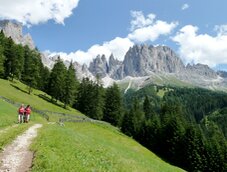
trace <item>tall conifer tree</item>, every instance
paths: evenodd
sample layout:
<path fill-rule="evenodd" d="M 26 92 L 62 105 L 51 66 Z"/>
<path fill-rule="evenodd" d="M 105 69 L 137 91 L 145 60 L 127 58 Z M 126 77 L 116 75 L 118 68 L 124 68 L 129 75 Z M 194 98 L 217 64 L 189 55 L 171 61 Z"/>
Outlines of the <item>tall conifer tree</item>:
<path fill-rule="evenodd" d="M 123 110 L 122 99 L 120 91 L 118 86 L 115 82 L 112 87 L 107 88 L 106 93 L 105 99 L 104 114 L 104 120 L 111 123 L 112 124 L 116 126 L 120 126 L 120 123 L 122 119 L 123 115 Z"/>
<path fill-rule="evenodd" d="M 63 100 L 65 109 L 67 105 L 72 105 L 75 99 L 76 91 L 76 90 L 78 86 L 78 81 L 77 81 L 74 67 L 72 61 L 71 62 L 68 69 L 66 73 L 65 82 L 64 96 Z"/>
<path fill-rule="evenodd" d="M 52 96 L 52 100 L 54 98 L 56 100 L 63 100 L 64 96 L 65 80 L 66 72 L 67 70 L 62 60 L 61 60 L 59 56 L 51 72 L 48 87 L 48 93 Z"/>
<path fill-rule="evenodd" d="M 3 54 L 4 50 L 3 48 L 0 44 L 0 78 L 3 78 L 4 76 L 4 59 L 5 61 L 4 52 Z"/>

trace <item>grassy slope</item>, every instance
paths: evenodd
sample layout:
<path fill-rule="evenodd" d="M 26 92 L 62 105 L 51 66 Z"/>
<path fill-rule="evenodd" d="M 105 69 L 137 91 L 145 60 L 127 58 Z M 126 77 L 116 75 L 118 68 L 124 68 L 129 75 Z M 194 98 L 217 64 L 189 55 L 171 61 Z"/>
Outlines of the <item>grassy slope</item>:
<path fill-rule="evenodd" d="M 148 172 L 156 171 L 158 172 L 162 171 L 163 172 L 167 171 L 171 172 L 183 171 L 180 169 L 172 166 L 164 162 L 151 152 L 130 138 L 117 131 L 114 127 L 107 125 L 84 123 L 67 123 L 64 127 L 53 125 L 46 126 L 45 128 L 41 129 L 39 137 L 33 145 L 33 149 L 36 153 L 36 157 L 34 161 L 33 172 L 43 171 L 44 169 L 47 171 L 69 171 L 78 171 L 82 172 L 93 171 L 114 171 L 119 172 L 123 171 Z"/>
<path fill-rule="evenodd" d="M 5 102 L 6 101 L 0 100 L 0 120 L 1 118 L 0 123 L 0 129 L 5 127 L 13 125 L 17 120 L 17 108 L 10 104 Z"/>
<path fill-rule="evenodd" d="M 28 124 L 16 124 L 17 120 L 17 108 L 10 104 L 2 100 L 0 100 L 0 150 L 7 144 L 9 143 L 16 138 L 17 135 L 22 133 L 23 132 L 30 126 L 34 123 L 33 122 Z M 36 122 L 40 122 L 44 121 L 43 119 L 38 116 L 36 118 Z"/>
<path fill-rule="evenodd" d="M 0 149 L 15 138 L 19 134 L 26 130 L 31 125 L 38 122 L 44 124 L 44 128 L 40 129 L 38 138 L 34 140 L 32 148 L 35 152 L 35 156 L 32 171 L 150 171 L 182 171 L 182 170 L 166 163 L 132 139 L 122 134 L 115 128 L 106 124 L 74 123 L 68 123 L 63 127 L 56 124 L 48 124 L 36 114 L 34 115 L 31 123 L 18 125 L 11 127 L 5 132 L 0 135 Z M 70 111 L 50 103 L 37 96 L 36 94 L 45 94 L 35 89 L 32 95 L 25 94 L 26 86 L 20 83 L 13 84 L 18 88 L 9 85 L 13 83 L 8 81 L 0 80 L 0 94 L 17 102 L 28 103 L 39 109 L 47 109 L 53 111 L 82 115 L 78 111 L 70 109 Z M 15 121 L 17 108 L 1 100 L 0 101 L 0 131 L 1 133 L 1 128 L 13 125 L 13 121 Z"/>
<path fill-rule="evenodd" d="M 67 110 L 61 107 L 59 107 L 63 104 L 57 103 L 60 105 L 58 106 L 57 106 L 49 102 L 49 101 L 39 97 L 39 95 L 44 96 L 44 94 L 47 98 L 51 98 L 43 92 L 38 90 L 33 90 L 32 94 L 30 95 L 26 93 L 27 91 L 27 86 L 17 81 L 13 83 L 12 82 L 0 79 L 0 95 L 20 103 L 26 104 L 30 104 L 32 108 L 33 107 L 40 110 L 49 110 L 49 111 L 65 113 L 79 115 L 83 116 L 84 115 L 80 113 L 74 109 L 70 108 L 67 109 Z M 50 115 L 51 117 L 51 114 L 47 114 Z"/>
<path fill-rule="evenodd" d="M 61 112 L 65 113 L 69 113 L 70 110 L 72 112 L 70 113 L 76 114 L 79 112 L 73 109 L 66 110 L 47 101 L 39 97 L 38 95 L 47 95 L 43 92 L 38 90 L 33 90 L 32 94 L 30 95 L 27 94 L 27 86 L 17 81 L 14 83 L 12 83 L 12 82 L 0 79 L 0 95 L 4 96 L 13 100 L 17 102 L 25 103 L 26 104 L 30 104 L 34 107 L 41 110 L 47 110 Z M 47 96 L 48 98 L 50 97 L 48 96 Z"/>
<path fill-rule="evenodd" d="M 144 87 L 149 85 L 152 84 L 164 86 L 167 85 L 165 86 L 183 87 L 190 87 L 188 88 L 195 87 L 193 84 L 183 81 L 177 78 L 173 75 L 164 75 L 158 74 L 160 75 L 151 75 L 150 78 L 146 79 L 144 78 L 140 78 L 124 80 L 117 82 L 121 90 L 125 90 L 128 86 L 130 81 L 131 83 L 131 87 L 129 88 L 137 90 L 141 88 L 141 86 Z"/>

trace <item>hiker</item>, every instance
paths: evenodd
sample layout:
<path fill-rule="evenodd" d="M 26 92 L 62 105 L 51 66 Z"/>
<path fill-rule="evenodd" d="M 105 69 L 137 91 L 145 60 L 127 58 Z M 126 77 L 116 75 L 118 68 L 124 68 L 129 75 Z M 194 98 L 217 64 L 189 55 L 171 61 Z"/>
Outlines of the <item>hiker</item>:
<path fill-rule="evenodd" d="M 25 107 L 25 111 L 26 119 L 25 121 L 27 124 L 30 119 L 31 110 L 30 105 L 27 105 L 26 109 Z"/>
<path fill-rule="evenodd" d="M 23 121 L 23 116 L 25 112 L 24 106 L 22 103 L 18 110 L 18 123 L 22 123 Z"/>

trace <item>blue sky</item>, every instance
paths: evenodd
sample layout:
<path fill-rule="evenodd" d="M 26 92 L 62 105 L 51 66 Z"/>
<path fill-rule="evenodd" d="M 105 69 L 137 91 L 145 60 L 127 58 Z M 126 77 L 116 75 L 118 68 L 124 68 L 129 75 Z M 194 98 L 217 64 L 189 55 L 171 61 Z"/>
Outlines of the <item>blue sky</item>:
<path fill-rule="evenodd" d="M 212 67 L 223 69 L 227 68 L 225 64 L 227 64 L 227 10 L 225 9 L 227 5 L 227 1 L 223 0 L 216 1 L 194 0 L 173 0 L 169 1 L 163 0 L 68 0 L 53 0 L 49 1 L 41 0 L 20 0 L 16 2 L 13 0 L 4 1 L 0 0 L 0 18 L 5 19 L 13 19 L 23 23 L 26 26 L 24 32 L 31 34 L 36 45 L 41 51 L 47 51 L 52 55 L 59 54 L 65 59 L 72 59 L 81 63 L 88 63 L 98 54 L 105 54 L 108 56 L 113 53 L 115 57 L 122 60 L 123 56 L 130 46 L 137 44 L 151 44 L 155 45 L 159 44 L 168 46 L 175 50 L 185 63 L 205 63 Z"/>

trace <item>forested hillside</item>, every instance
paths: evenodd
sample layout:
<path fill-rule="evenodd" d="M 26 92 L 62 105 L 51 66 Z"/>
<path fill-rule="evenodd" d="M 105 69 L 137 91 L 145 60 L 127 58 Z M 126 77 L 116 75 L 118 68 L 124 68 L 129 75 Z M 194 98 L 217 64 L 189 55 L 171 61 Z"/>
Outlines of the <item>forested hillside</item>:
<path fill-rule="evenodd" d="M 227 126 L 226 119 L 227 94 L 223 92 L 216 92 L 199 88 L 177 88 L 169 87 L 149 86 L 136 92 L 131 90 L 125 96 L 125 101 L 128 106 L 134 102 L 134 104 L 128 114 L 128 120 L 122 128 L 124 132 L 134 137 L 144 145 L 168 161 L 189 171 L 227 171 L 226 160 L 227 156 L 226 127 Z M 165 89 L 165 94 L 163 98 L 157 96 L 160 89 Z M 141 114 L 140 123 L 136 115 L 140 113 Z"/>

